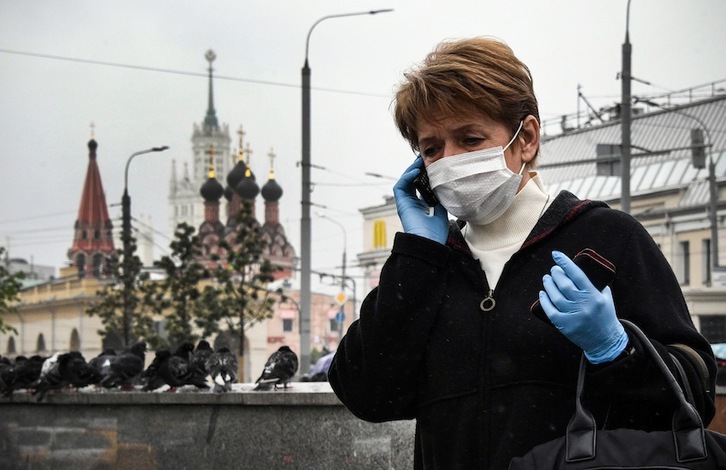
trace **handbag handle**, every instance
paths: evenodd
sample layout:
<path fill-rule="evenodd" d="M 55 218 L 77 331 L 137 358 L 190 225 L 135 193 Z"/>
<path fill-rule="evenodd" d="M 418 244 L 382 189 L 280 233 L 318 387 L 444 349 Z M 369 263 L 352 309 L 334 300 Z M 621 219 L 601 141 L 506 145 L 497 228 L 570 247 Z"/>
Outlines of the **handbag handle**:
<path fill-rule="evenodd" d="M 673 415 L 672 425 L 677 461 L 682 462 L 703 459 L 707 456 L 704 425 L 696 409 L 686 399 L 683 391 L 673 375 L 648 338 L 636 325 L 627 320 L 621 319 L 621 323 L 626 327 L 628 331 L 636 336 L 665 378 L 669 387 L 677 398 L 678 406 Z M 567 463 L 592 459 L 596 456 L 596 423 L 592 414 L 583 407 L 581 398 L 583 391 L 586 372 L 586 360 L 584 353 L 581 358 L 578 377 L 575 407 L 575 411 L 567 427 L 566 452 Z"/>

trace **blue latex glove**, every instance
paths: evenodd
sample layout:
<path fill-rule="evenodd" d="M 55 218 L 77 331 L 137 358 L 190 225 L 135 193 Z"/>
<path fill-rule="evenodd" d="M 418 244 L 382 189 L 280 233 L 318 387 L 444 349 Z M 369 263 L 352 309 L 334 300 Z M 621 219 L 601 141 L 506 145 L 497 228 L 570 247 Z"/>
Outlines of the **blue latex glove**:
<path fill-rule="evenodd" d="M 550 274 L 544 276 L 543 283 L 544 291 L 539 291 L 539 299 L 545 313 L 562 334 L 583 350 L 588 360 L 594 364 L 609 362 L 618 357 L 627 346 L 628 336 L 617 317 L 610 287 L 605 287 L 602 291 L 598 291 L 585 274 L 570 258 L 558 251 L 552 251 L 552 257 L 556 264 L 551 270 Z"/>
<path fill-rule="evenodd" d="M 430 214 L 429 207 L 424 201 L 417 196 L 413 181 L 423 168 L 423 159 L 419 156 L 405 171 L 393 188 L 398 214 L 403 226 L 404 232 L 422 236 L 445 245 L 448 234 L 448 215 L 442 204 L 437 204 L 434 208 L 433 214 Z"/>

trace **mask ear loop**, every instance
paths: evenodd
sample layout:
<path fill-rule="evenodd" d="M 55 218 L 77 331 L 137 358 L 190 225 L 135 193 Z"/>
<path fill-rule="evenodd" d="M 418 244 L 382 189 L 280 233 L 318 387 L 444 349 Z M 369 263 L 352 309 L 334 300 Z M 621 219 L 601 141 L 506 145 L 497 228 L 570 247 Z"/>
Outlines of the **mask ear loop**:
<path fill-rule="evenodd" d="M 506 151 L 511 145 L 517 137 L 521 130 L 523 126 L 523 120 L 521 120 L 517 129 L 514 135 L 508 143 L 503 149 L 502 152 Z M 521 176 L 527 163 L 523 163 L 522 167 L 521 168 L 517 174 Z"/>
<path fill-rule="evenodd" d="M 503 149 L 503 151 L 506 151 L 511 145 L 517 137 L 522 128 L 523 124 L 523 120 L 521 120 L 517 129 L 517 130 L 511 139 Z"/>

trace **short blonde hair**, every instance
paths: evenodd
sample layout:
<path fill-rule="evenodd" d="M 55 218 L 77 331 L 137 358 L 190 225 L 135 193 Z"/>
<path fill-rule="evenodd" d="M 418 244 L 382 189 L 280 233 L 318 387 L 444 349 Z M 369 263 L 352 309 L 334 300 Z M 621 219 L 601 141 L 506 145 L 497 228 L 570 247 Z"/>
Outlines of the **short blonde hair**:
<path fill-rule="evenodd" d="M 515 131 L 521 120 L 531 114 L 540 122 L 537 100 L 533 88 L 533 81 L 529 68 L 515 56 L 510 47 L 499 40 L 487 36 L 441 42 L 428 56 L 420 66 L 404 73 L 404 80 L 398 87 L 394 101 L 394 116 L 398 129 L 414 150 L 419 152 L 417 126 L 420 119 L 445 118 L 468 114 L 482 114 L 508 125 Z"/>

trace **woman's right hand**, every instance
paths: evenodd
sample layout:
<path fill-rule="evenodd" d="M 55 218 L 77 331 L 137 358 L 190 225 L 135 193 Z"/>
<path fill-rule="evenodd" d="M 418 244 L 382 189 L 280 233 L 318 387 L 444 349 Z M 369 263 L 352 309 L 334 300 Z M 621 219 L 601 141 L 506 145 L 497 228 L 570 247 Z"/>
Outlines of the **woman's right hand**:
<path fill-rule="evenodd" d="M 440 203 L 435 206 L 432 215 L 428 205 L 416 195 L 416 191 L 413 184 L 413 180 L 423 169 L 423 160 L 419 155 L 415 160 L 404 172 L 393 188 L 394 197 L 396 202 L 398 214 L 403 226 L 404 232 L 422 236 L 445 245 L 448 234 L 448 213 Z"/>

